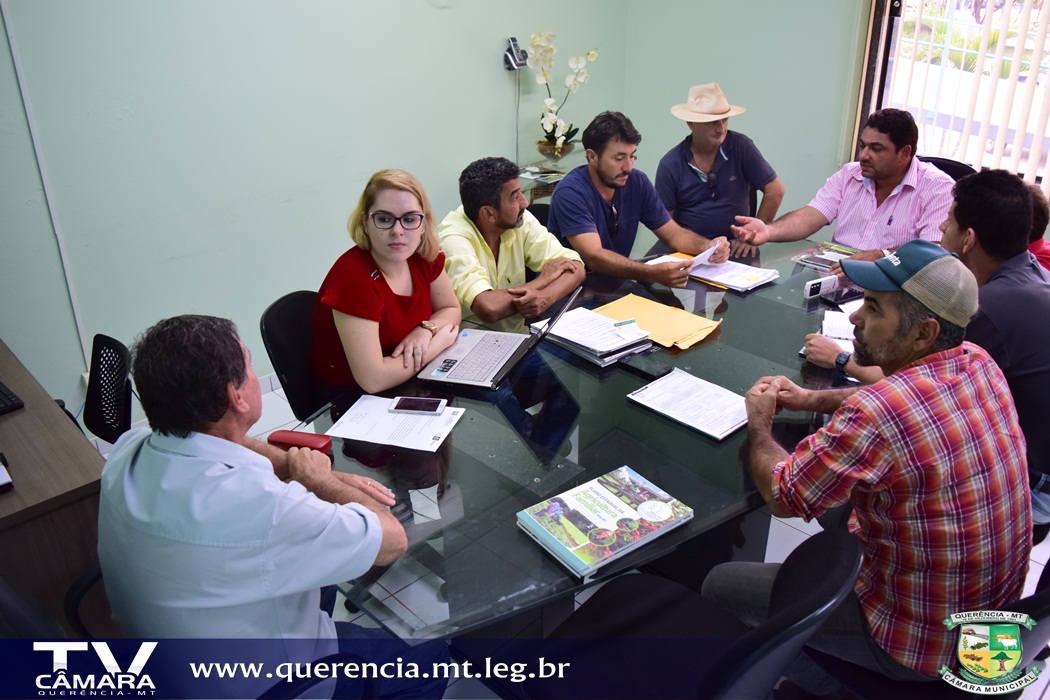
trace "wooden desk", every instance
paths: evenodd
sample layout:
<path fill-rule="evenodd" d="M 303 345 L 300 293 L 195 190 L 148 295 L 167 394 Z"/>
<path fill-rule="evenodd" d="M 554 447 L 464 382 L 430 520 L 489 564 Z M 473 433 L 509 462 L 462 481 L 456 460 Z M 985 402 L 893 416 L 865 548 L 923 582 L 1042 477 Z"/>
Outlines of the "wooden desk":
<path fill-rule="evenodd" d="M 25 408 L 0 416 L 0 449 L 7 458 L 14 489 L 0 495 L 0 573 L 15 586 L 38 600 L 63 624 L 62 603 L 67 588 L 88 565 L 96 560 L 98 504 L 102 456 L 4 343 L 0 340 L 0 379 L 23 400 Z"/>

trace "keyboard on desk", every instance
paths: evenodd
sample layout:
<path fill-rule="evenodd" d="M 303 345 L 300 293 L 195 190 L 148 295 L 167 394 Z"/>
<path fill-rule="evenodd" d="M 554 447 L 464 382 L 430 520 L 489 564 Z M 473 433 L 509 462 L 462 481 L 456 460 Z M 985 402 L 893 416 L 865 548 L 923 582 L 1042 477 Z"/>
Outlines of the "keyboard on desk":
<path fill-rule="evenodd" d="M 4 414 L 24 407 L 23 401 L 16 395 L 7 386 L 0 382 L 0 414 Z"/>
<path fill-rule="evenodd" d="M 448 378 L 470 381 L 483 381 L 491 378 L 495 372 L 521 344 L 516 339 L 512 341 L 500 334 L 489 334 L 482 338 L 474 348 L 460 360 L 445 360 L 456 364 L 448 374 Z"/>

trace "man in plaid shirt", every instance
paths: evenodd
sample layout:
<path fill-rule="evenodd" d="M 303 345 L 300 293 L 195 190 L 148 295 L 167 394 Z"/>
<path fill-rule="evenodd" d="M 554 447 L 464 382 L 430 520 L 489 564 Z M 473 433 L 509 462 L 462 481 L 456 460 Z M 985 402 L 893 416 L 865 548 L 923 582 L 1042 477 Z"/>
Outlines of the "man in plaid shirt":
<path fill-rule="evenodd" d="M 864 561 L 852 595 L 809 642 L 812 647 L 900 680 L 933 680 L 942 664 L 953 665 L 954 635 L 940 623 L 950 614 L 975 609 L 1004 609 L 1021 597 L 1031 548 L 1032 525 L 1024 442 L 1006 380 L 993 360 L 978 346 L 962 341 L 965 328 L 977 310 L 977 280 L 957 258 L 930 241 L 915 240 L 876 262 L 844 260 L 843 272 L 866 292 L 864 305 L 850 317 L 856 328 L 855 357 L 861 365 L 880 365 L 887 378 L 862 389 L 805 390 L 784 377 L 762 377 L 747 394 L 750 464 L 756 486 L 775 516 L 816 518 L 827 527 L 833 514 L 852 511 L 847 525 L 864 543 Z M 745 623 L 756 624 L 764 617 L 777 564 L 730 563 L 717 566 L 704 582 L 703 594 L 731 608 Z M 802 441 L 791 455 L 777 444 L 770 433 L 774 415 L 781 409 L 833 413 L 829 425 Z M 802 656 L 787 674 L 810 692 L 833 691 L 834 687 Z"/>

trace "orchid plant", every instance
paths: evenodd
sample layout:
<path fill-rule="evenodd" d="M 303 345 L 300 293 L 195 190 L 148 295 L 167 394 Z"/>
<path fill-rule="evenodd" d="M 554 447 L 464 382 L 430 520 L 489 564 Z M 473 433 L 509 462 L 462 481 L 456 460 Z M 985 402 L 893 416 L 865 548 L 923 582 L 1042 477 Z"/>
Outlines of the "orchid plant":
<path fill-rule="evenodd" d="M 597 50 L 591 50 L 586 55 L 572 57 L 568 63 L 570 71 L 564 82 L 566 93 L 560 104 L 554 98 L 550 87 L 552 70 L 556 48 L 554 44 L 555 34 L 538 32 L 531 35 L 530 40 L 527 65 L 535 70 L 537 83 L 545 86 L 548 96 L 544 101 L 541 124 L 546 140 L 555 145 L 555 155 L 560 156 L 564 143 L 571 142 L 579 130 L 559 117 L 559 112 L 568 100 L 569 95 L 578 91 L 581 86 L 589 81 L 590 75 L 585 66 L 597 58 Z"/>

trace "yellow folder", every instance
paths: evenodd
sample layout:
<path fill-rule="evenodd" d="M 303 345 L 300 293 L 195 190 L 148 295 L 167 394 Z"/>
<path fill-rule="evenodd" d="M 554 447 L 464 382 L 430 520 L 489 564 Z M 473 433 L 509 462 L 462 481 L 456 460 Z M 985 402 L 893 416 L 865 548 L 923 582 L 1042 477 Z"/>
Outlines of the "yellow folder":
<path fill-rule="evenodd" d="M 720 325 L 721 321 L 713 321 L 691 313 L 631 294 L 595 309 L 596 312 L 617 321 L 634 319 L 639 328 L 648 332 L 652 341 L 669 348 L 673 346 L 682 349 L 688 348 L 704 339 Z"/>

